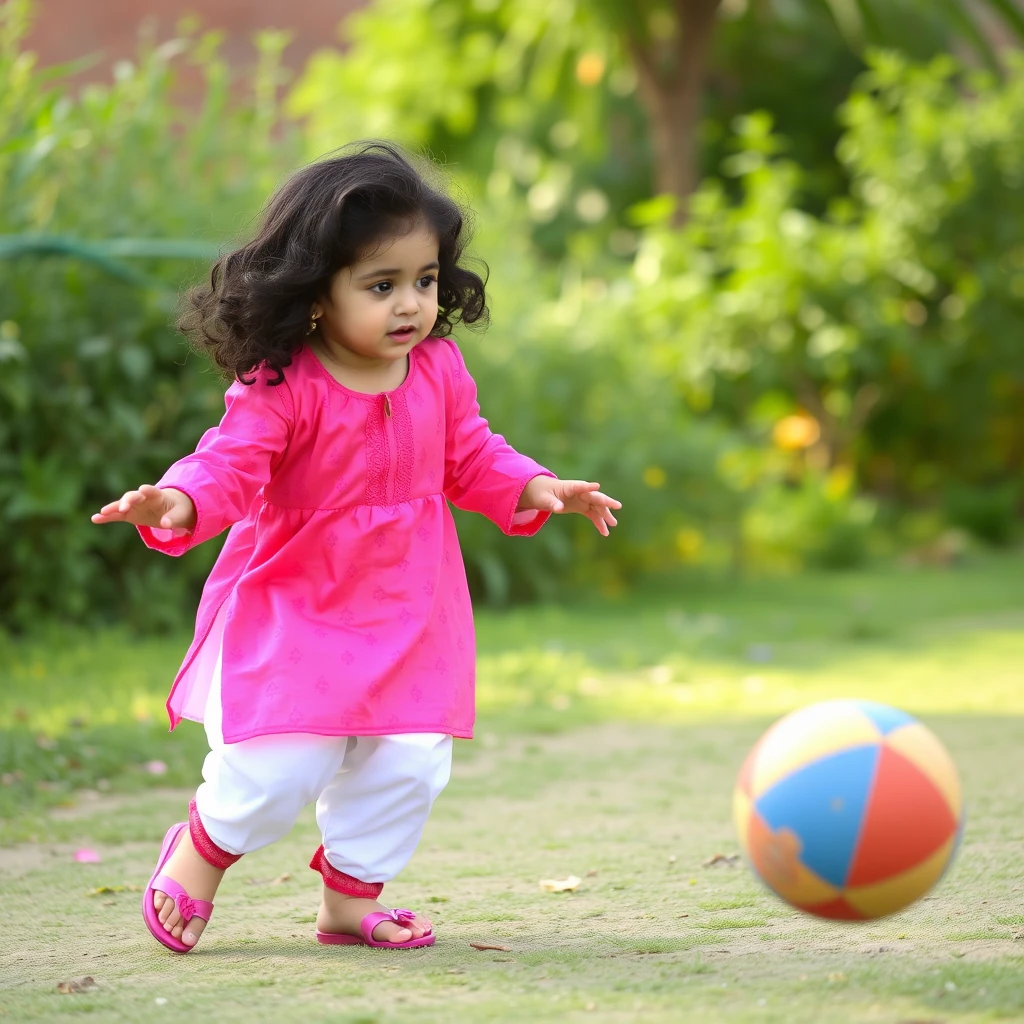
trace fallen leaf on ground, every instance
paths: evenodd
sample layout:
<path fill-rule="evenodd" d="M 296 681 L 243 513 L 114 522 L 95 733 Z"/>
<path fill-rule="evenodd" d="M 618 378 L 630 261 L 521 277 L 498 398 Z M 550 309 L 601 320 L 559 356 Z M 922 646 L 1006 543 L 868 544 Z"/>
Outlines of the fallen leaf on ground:
<path fill-rule="evenodd" d="M 135 885 L 125 884 L 119 884 L 115 885 L 105 885 L 94 888 L 88 892 L 88 896 L 93 896 L 126 892 L 137 892 L 141 891 L 141 887 Z"/>
<path fill-rule="evenodd" d="M 75 851 L 73 860 L 78 863 L 99 863 L 102 859 L 96 850 L 89 848 L 81 848 Z"/>
<path fill-rule="evenodd" d="M 487 950 L 502 951 L 511 951 L 511 948 L 503 945 L 492 944 L 473 942 L 468 943 L 472 948 L 483 951 Z"/>
<path fill-rule="evenodd" d="M 598 875 L 598 871 L 595 869 L 591 869 L 586 872 L 586 877 L 595 877 Z"/>
<path fill-rule="evenodd" d="M 702 867 L 709 867 L 721 865 L 731 867 L 736 866 L 740 860 L 740 854 L 727 855 L 720 853 L 715 853 L 714 855 L 703 862 Z"/>
<path fill-rule="evenodd" d="M 98 986 L 93 977 L 86 976 L 81 978 L 65 980 L 58 983 L 57 988 L 58 993 L 63 994 L 70 994 L 83 992 Z"/>
<path fill-rule="evenodd" d="M 581 879 L 574 875 L 562 880 L 549 879 L 545 880 L 541 880 L 539 884 L 542 891 L 552 892 L 575 891 L 581 883 Z"/>
<path fill-rule="evenodd" d="M 291 877 L 290 873 L 283 873 L 271 881 L 270 885 L 277 885 L 285 883 L 291 880 L 292 875 Z"/>

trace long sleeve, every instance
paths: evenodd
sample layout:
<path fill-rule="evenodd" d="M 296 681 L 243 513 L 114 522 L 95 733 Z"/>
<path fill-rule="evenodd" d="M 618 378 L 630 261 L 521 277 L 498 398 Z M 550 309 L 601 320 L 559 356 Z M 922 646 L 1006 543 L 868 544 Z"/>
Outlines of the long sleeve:
<path fill-rule="evenodd" d="M 516 451 L 499 435 L 492 432 L 480 412 L 475 384 L 456 345 L 446 338 L 454 364 L 448 401 L 448 418 L 445 451 L 444 496 L 459 508 L 484 514 L 509 535 L 531 536 L 543 526 L 550 512 L 516 513 L 516 508 L 525 485 L 536 476 L 555 476 L 532 459 Z"/>
<path fill-rule="evenodd" d="M 288 443 L 292 421 L 292 404 L 287 382 L 273 387 L 266 383 L 267 374 L 261 372 L 251 386 L 235 381 L 225 394 L 225 414 L 218 425 L 205 432 L 194 453 L 174 463 L 155 486 L 175 488 L 189 495 L 196 509 L 196 525 L 191 533 L 138 526 L 141 539 L 151 548 L 175 557 L 213 537 L 245 517 L 258 493 L 268 481 Z"/>

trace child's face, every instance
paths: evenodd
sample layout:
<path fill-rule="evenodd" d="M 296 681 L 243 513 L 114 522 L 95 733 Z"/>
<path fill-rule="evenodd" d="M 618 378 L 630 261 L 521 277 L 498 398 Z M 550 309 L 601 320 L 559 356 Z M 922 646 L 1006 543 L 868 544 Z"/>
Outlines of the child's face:
<path fill-rule="evenodd" d="M 331 281 L 328 296 L 313 309 L 323 315 L 317 322 L 321 341 L 342 348 L 360 364 L 380 365 L 402 358 L 429 334 L 437 318 L 438 241 L 427 227 L 420 225 L 405 235 L 385 241 L 367 257 L 335 274 Z"/>

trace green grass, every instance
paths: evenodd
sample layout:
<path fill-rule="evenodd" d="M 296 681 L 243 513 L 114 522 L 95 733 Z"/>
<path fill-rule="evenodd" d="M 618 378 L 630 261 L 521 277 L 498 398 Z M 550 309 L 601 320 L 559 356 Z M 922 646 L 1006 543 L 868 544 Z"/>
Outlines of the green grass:
<path fill-rule="evenodd" d="M 1006 827 L 1006 809 L 1020 807 L 1024 784 L 1012 766 L 1019 746 L 1019 721 L 1005 716 L 934 716 L 931 721 L 959 762 L 973 810 L 962 850 L 948 876 L 930 896 L 896 918 L 858 925 L 832 925 L 795 913 L 764 891 L 744 867 L 701 867 L 712 854 L 736 850 L 728 814 L 732 774 L 765 720 L 588 726 L 530 741 L 508 734 L 470 758 L 458 757 L 452 784 L 437 804 L 418 854 L 386 897 L 428 911 L 440 935 L 435 948 L 403 954 L 318 948 L 312 937 L 318 878 L 304 867 L 319 840 L 310 811 L 286 839 L 244 859 L 226 876 L 213 924 L 198 950 L 183 960 L 157 948 L 141 924 L 137 900 L 164 828 L 181 817 L 189 792 L 169 790 L 102 797 L 51 817 L 49 841 L 0 849 L 6 941 L 0 945 L 0 1014 L 19 1021 L 91 1020 L 133 1022 L 173 1010 L 227 1022 L 262 1020 L 445 1024 L 456 1022 L 725 1021 L 788 1024 L 916 1020 L 967 1023 L 1024 1019 L 1024 943 L 1016 937 L 1021 904 L 1019 829 Z M 92 994 L 58 995 L 57 982 L 89 974 L 100 984 Z M 538 880 L 573 874 L 583 879 L 576 893 L 543 893 Z M 520 776 L 535 762 L 561 764 L 557 779 L 531 774 L 531 790 L 523 793 Z M 72 864 L 72 851 L 85 843 L 100 851 L 100 864 Z M 473 942 L 504 946 L 505 950 L 475 950 Z"/>
<path fill-rule="evenodd" d="M 875 571 L 867 573 L 730 584 L 680 584 L 680 590 L 626 600 L 479 614 L 480 738 L 525 731 L 543 733 L 611 720 L 690 722 L 695 719 L 778 714 L 814 700 L 844 695 L 878 699 L 921 713 L 1024 713 L 1024 604 L 1020 583 L 1024 559 L 1007 556 L 976 561 L 958 570 Z M 192 785 L 206 747 L 202 729 L 188 722 L 170 736 L 162 703 L 190 638 L 137 639 L 118 629 L 87 636 L 52 627 L 29 640 L 0 639 L 0 843 L 39 830 L 26 824 L 26 810 L 62 803 L 76 787 L 121 791 L 161 785 Z M 561 769 L 557 764 L 536 763 L 529 774 L 546 776 Z M 167 771 L 155 776 L 144 766 L 161 761 Z"/>
<path fill-rule="evenodd" d="M 175 1011 L 231 1022 L 269 1019 L 348 1022 L 548 1021 L 965 1022 L 1024 1019 L 1024 884 L 1020 870 L 1020 726 L 1024 705 L 1024 561 L 1007 557 L 975 562 L 956 571 L 897 571 L 710 586 L 623 601 L 480 615 L 480 725 L 477 742 L 458 744 L 453 782 L 436 807 L 419 853 L 388 896 L 430 912 L 440 935 L 438 946 L 403 956 L 320 948 L 311 939 L 317 880 L 304 866 L 318 840 L 310 812 L 284 841 L 244 859 L 226 878 L 214 924 L 200 949 L 183 961 L 157 948 L 138 920 L 138 892 L 167 823 L 180 819 L 204 749 L 201 727 L 189 724 L 168 737 L 161 716 L 165 692 L 188 638 L 137 641 L 113 630 L 91 638 L 58 632 L 0 646 L 0 843 L 0 878 L 7 942 L 0 944 L 0 1020 L 51 1020 L 87 1015 L 98 1021 L 134 1021 Z M 875 697 L 920 713 L 949 747 L 961 769 L 970 809 L 969 827 L 956 864 L 934 893 L 894 919 L 854 926 L 829 925 L 793 912 L 765 892 L 743 866 L 701 867 L 714 854 L 736 852 L 729 807 L 732 782 L 744 754 L 774 715 L 805 702 L 841 695 Z M 57 981 L 89 973 L 100 985 L 88 994 L 57 995 Z M 537 881 L 573 874 L 584 880 L 575 893 L 543 894 Z M 80 844 L 100 850 L 101 864 L 74 864 L 70 856 Z M 156 758 L 169 768 L 155 777 L 142 766 Z M 503 945 L 507 950 L 474 950 L 471 941 Z"/>

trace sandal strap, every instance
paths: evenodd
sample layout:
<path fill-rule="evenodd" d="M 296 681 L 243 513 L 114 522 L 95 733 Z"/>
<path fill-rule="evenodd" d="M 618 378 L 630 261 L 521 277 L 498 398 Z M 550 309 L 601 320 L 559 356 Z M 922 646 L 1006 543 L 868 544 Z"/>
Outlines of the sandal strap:
<path fill-rule="evenodd" d="M 367 943 L 378 941 L 373 939 L 373 932 L 377 925 L 384 921 L 391 921 L 402 926 L 408 925 L 415 919 L 416 915 L 414 911 L 406 909 L 395 909 L 385 912 L 374 912 L 365 916 L 360 923 L 360 932 Z"/>
<path fill-rule="evenodd" d="M 163 893 L 173 900 L 184 922 L 189 922 L 194 916 L 208 922 L 212 916 L 214 905 L 209 901 L 191 898 L 180 884 L 165 874 L 158 874 L 152 881 L 150 888 Z"/>

